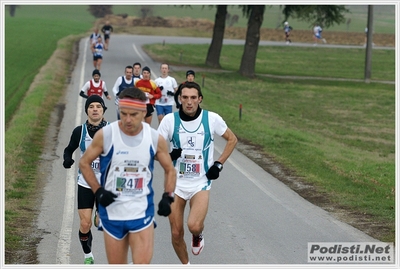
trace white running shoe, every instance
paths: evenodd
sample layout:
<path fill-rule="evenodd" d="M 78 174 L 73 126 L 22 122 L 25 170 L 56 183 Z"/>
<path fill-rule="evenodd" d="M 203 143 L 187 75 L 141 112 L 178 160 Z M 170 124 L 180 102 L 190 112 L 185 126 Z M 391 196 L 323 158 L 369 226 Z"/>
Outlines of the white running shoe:
<path fill-rule="evenodd" d="M 192 235 L 192 245 L 191 243 L 192 249 L 192 253 L 195 255 L 199 255 L 202 251 L 204 247 L 204 239 L 203 232 L 198 235 L 199 236 Z"/>

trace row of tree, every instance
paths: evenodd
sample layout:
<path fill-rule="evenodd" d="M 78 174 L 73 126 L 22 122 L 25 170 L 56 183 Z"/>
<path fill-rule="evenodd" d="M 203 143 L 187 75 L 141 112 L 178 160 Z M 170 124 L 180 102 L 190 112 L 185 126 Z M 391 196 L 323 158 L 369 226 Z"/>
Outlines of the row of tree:
<path fill-rule="evenodd" d="M 244 50 L 241 61 L 239 72 L 242 76 L 251 77 L 255 77 L 255 66 L 260 37 L 260 29 L 262 25 L 266 6 L 264 5 L 243 5 L 238 8 L 241 8 L 243 13 L 248 19 L 246 38 Z M 291 17 L 300 20 L 308 22 L 312 25 L 317 24 L 327 28 L 335 24 L 340 24 L 345 22 L 344 14 L 350 11 L 342 5 L 283 5 L 282 12 L 284 16 L 282 23 Z M 220 59 L 224 35 L 227 10 L 227 5 L 217 5 L 212 40 L 207 55 L 205 64 L 210 67 L 221 68 Z"/>
<path fill-rule="evenodd" d="M 255 66 L 260 37 L 260 29 L 262 25 L 264 17 L 264 12 L 267 6 L 263 5 L 239 5 L 238 8 L 242 9 L 243 16 L 248 19 L 246 38 L 244 50 L 241 61 L 239 72 L 242 76 L 251 77 L 255 77 Z M 309 22 L 310 25 L 317 24 L 327 28 L 335 24 L 345 23 L 344 13 L 349 12 L 343 5 L 282 5 L 281 9 L 284 17 L 282 23 L 291 17 L 303 21 Z M 228 14 L 227 9 L 228 5 L 216 5 L 216 12 L 214 24 L 212 40 L 208 51 L 205 64 L 210 67 L 221 68 L 220 59 L 226 23 Z M 108 14 L 112 14 L 112 5 L 91 5 L 88 9 L 94 17 L 102 17 Z M 180 5 L 182 8 L 191 6 Z M 142 13 L 144 11 L 146 6 L 141 9 Z M 212 9 L 215 6 L 207 6 Z"/>

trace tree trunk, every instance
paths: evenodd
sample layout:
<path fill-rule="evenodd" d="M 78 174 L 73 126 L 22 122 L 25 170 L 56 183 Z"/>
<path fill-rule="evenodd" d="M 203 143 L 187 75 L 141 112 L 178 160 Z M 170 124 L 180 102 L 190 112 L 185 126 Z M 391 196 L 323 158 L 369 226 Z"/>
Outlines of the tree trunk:
<path fill-rule="evenodd" d="M 217 8 L 217 12 L 215 17 L 215 21 L 213 31 L 213 35 L 211 43 L 208 52 L 205 65 L 210 66 L 216 68 L 221 68 L 221 66 L 219 62 L 223 43 L 224 34 L 226 18 L 227 10 L 227 5 L 218 5 Z"/>
<path fill-rule="evenodd" d="M 257 52 L 259 44 L 260 36 L 260 29 L 263 21 L 263 17 L 265 6 L 256 5 L 252 7 L 250 16 L 248 22 L 248 26 L 246 36 L 246 40 L 244 49 L 244 53 L 243 53 L 239 72 L 242 76 L 251 77 L 255 77 L 255 65 Z"/>
<path fill-rule="evenodd" d="M 10 5 L 9 8 L 10 6 L 9 12 L 11 17 L 14 17 L 15 15 L 15 13 L 17 5 Z"/>

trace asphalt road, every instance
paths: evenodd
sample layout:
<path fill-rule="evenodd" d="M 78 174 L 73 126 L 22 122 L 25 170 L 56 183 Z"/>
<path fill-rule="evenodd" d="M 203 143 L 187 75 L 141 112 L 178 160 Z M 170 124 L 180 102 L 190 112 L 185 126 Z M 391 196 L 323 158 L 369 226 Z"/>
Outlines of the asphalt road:
<path fill-rule="evenodd" d="M 285 264 L 290 265 L 307 264 L 307 247 L 309 242 L 370 242 L 377 241 L 360 231 L 333 218 L 330 214 L 308 202 L 281 182 L 266 172 L 241 153 L 235 150 L 225 165 L 220 178 L 213 183 L 209 210 L 205 225 L 205 249 L 199 256 L 190 255 L 191 264 L 226 264 L 258 265 Z M 50 174 L 43 189 L 43 202 L 40 209 L 38 227 L 43 233 L 43 238 L 37 248 L 39 255 L 38 259 L 40 264 L 83 264 L 83 253 L 78 238 L 79 220 L 76 203 L 76 176 L 78 167 L 79 151 L 75 152 L 75 163 L 71 169 L 65 170 L 62 165 L 63 150 L 68 142 L 73 128 L 87 119 L 83 109 L 84 101 L 78 94 L 83 84 L 90 79 L 93 68 L 92 57 L 86 39 L 81 40 L 79 58 L 72 75 L 65 99 L 66 105 L 57 140 L 57 146 L 54 153 L 57 157 L 50 168 Z M 117 77 L 123 75 L 125 67 L 137 61 L 151 68 L 153 80 L 159 75 L 159 63 L 153 62 L 141 49 L 141 44 L 162 42 L 187 43 L 210 43 L 209 38 L 162 37 L 122 35 L 112 35 L 110 43 L 110 49 L 104 53 L 104 58 L 101 70 L 102 76 L 110 93 Z M 152 263 L 160 265 L 165 264 L 180 264 L 170 242 L 170 230 L 167 218 L 156 215 L 156 221 L 158 225 L 155 231 L 155 247 Z M 107 264 L 102 233 L 92 228 L 94 238 L 93 249 L 96 264 Z M 156 162 L 156 170 L 154 178 L 155 202 L 158 203 L 163 191 L 163 177 L 160 166 Z M 108 121 L 116 120 L 115 102 L 106 100 L 107 110 L 105 116 Z M 224 141 L 219 138 L 216 141 L 216 157 L 224 147 Z M 155 129 L 158 125 L 157 119 L 154 114 L 152 125 Z M 190 246 L 190 233 L 186 230 L 186 242 Z M 239 44 L 245 41 L 225 41 Z"/>

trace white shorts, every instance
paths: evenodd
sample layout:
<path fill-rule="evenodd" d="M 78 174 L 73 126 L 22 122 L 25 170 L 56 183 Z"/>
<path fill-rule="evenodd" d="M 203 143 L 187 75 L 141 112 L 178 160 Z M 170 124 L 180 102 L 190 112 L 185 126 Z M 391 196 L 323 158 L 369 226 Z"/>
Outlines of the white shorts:
<path fill-rule="evenodd" d="M 208 180 L 207 184 L 205 186 L 204 184 L 196 186 L 197 187 L 191 188 L 182 188 L 176 187 L 175 191 L 174 192 L 175 194 L 185 200 L 189 200 L 197 193 L 204 190 L 210 190 L 211 188 L 211 180 Z"/>

